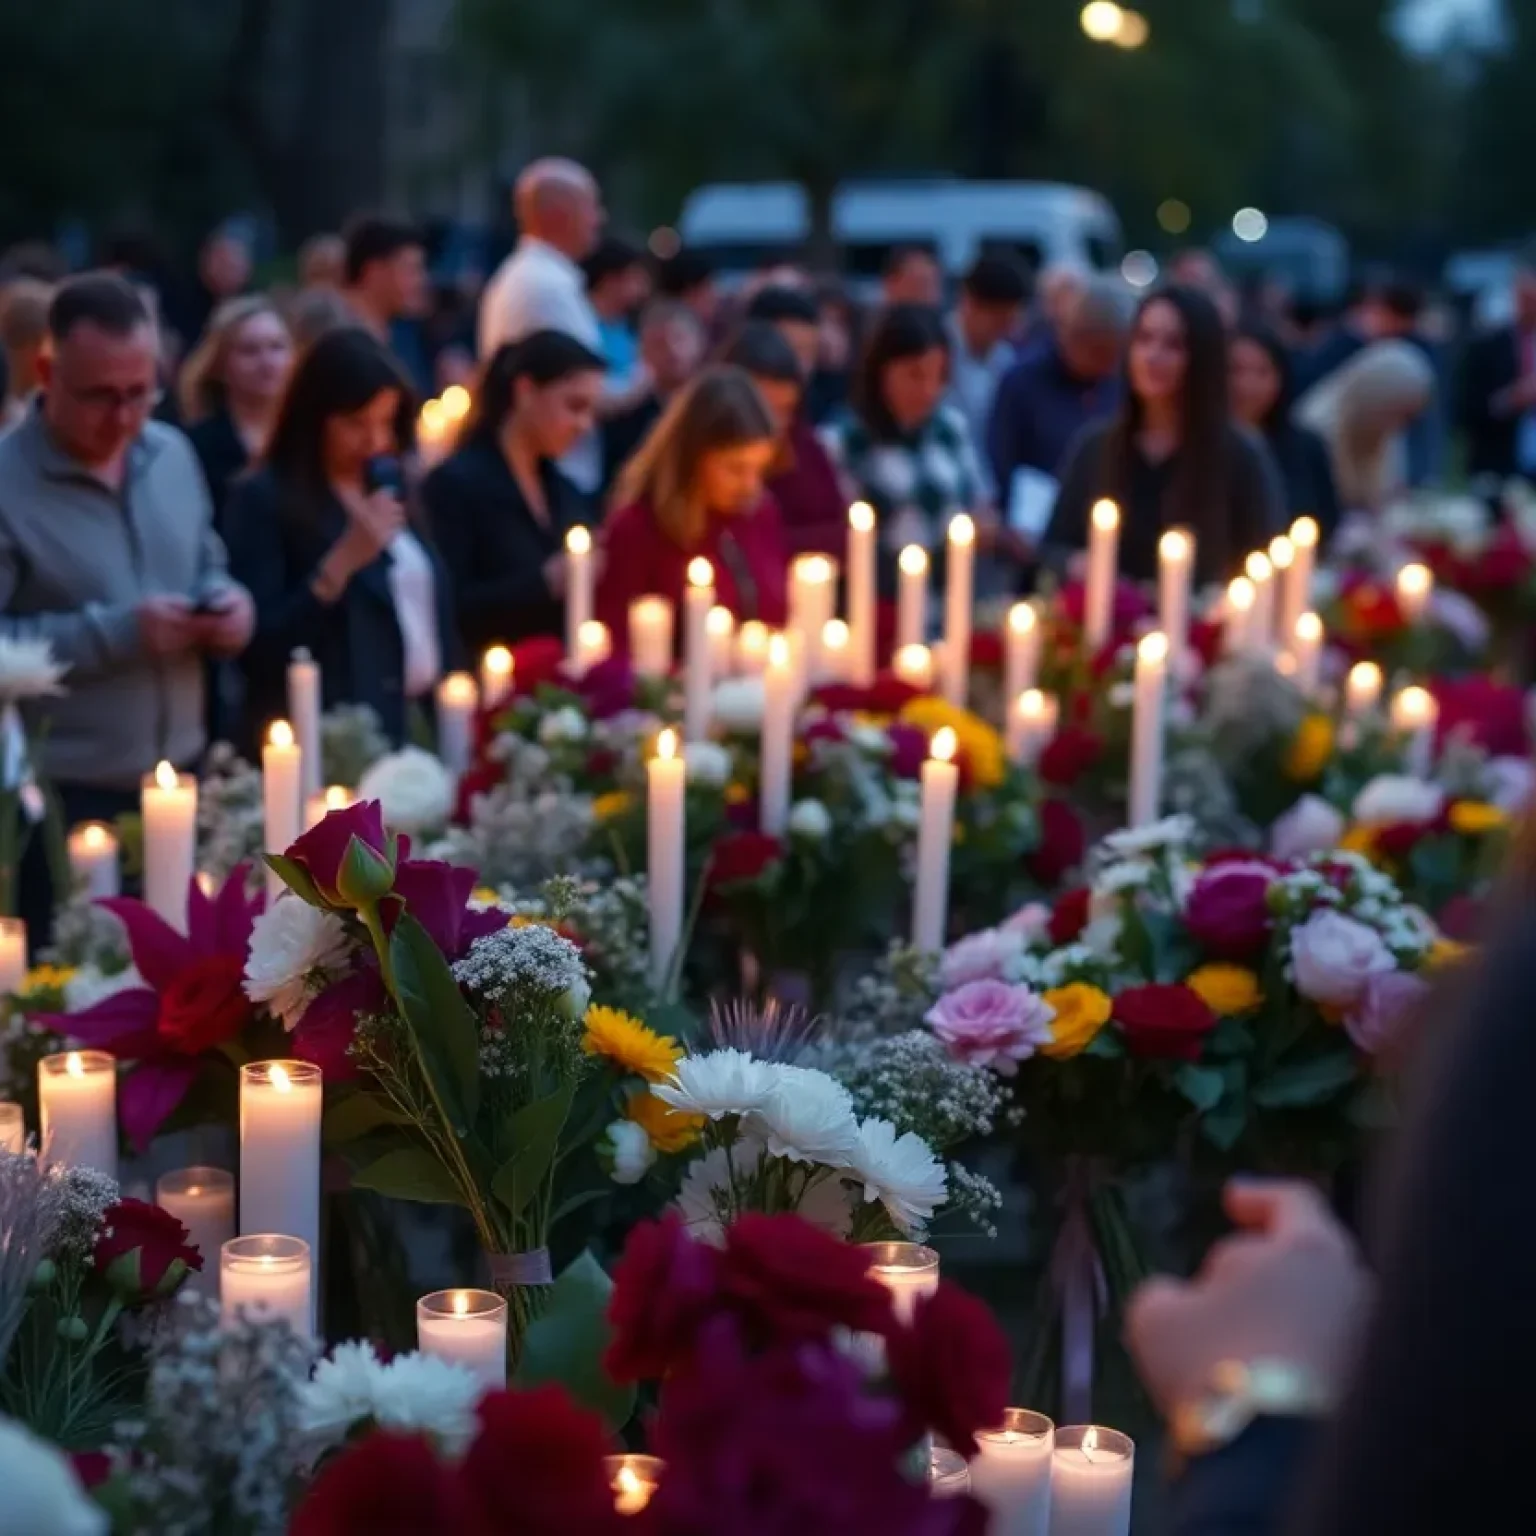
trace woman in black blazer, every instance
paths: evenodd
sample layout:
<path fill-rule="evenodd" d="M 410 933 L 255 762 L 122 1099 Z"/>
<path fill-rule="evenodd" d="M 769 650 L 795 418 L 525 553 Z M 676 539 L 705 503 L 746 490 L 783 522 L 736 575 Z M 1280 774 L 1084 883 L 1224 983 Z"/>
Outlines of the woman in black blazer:
<path fill-rule="evenodd" d="M 489 360 L 476 393 L 476 406 L 454 453 L 428 476 L 421 491 L 452 582 L 460 635 L 473 652 L 535 635 L 564 635 L 565 535 L 572 527 L 594 521 L 593 507 L 554 463 L 591 430 L 605 375 L 603 360 L 567 334 L 545 330 L 503 347 Z"/>
<path fill-rule="evenodd" d="M 386 734 L 398 744 L 408 739 L 411 704 L 430 707 L 437 680 L 459 659 L 447 575 L 424 529 L 411 519 L 399 458 L 411 441 L 414 406 L 409 385 L 388 350 L 368 332 L 351 326 L 326 333 L 304 354 L 285 397 L 262 464 L 232 492 L 225 525 L 231 569 L 256 599 L 258 628 L 242 661 L 246 686 L 246 741 L 258 739 L 268 720 L 287 714 L 286 673 L 293 650 L 304 647 L 321 666 L 324 705 L 365 704 L 376 710 Z"/>

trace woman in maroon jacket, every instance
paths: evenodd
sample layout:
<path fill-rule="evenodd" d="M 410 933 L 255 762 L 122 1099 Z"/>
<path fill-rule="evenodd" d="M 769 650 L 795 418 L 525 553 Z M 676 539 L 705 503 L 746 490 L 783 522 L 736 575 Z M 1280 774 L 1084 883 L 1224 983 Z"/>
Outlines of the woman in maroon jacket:
<path fill-rule="evenodd" d="M 608 626 L 616 651 L 627 649 L 629 604 L 648 594 L 663 596 L 681 609 L 689 562 L 700 555 L 712 562 L 717 600 L 741 621 L 755 618 L 777 627 L 786 617 L 787 554 L 778 508 L 764 489 L 764 477 L 776 453 L 774 422 L 750 378 L 737 367 L 718 367 L 703 372 L 676 397 L 620 477 L 613 511 L 601 531 L 604 558 L 597 596 L 597 616 Z"/>

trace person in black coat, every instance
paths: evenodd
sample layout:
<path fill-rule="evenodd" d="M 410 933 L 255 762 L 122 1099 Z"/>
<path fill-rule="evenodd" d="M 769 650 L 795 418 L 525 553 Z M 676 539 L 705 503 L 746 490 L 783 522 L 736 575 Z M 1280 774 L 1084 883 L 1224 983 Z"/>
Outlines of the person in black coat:
<path fill-rule="evenodd" d="M 1318 434 L 1292 419 L 1291 358 L 1277 334 L 1262 322 L 1246 321 L 1240 325 L 1229 342 L 1229 372 L 1231 407 L 1236 420 L 1263 438 L 1279 473 L 1287 511 L 1292 517 L 1309 516 L 1315 519 L 1325 540 L 1334 532 L 1340 519 L 1340 508 L 1327 445 Z"/>
<path fill-rule="evenodd" d="M 1515 322 L 1477 337 L 1467 347 L 1461 374 L 1458 417 L 1467 444 L 1467 472 L 1505 478 L 1516 475 L 1536 476 L 1536 247 L 1535 243 L 1523 252 L 1514 277 Z"/>
<path fill-rule="evenodd" d="M 409 738 L 411 705 L 430 706 L 436 683 L 459 655 L 447 575 L 423 526 L 411 516 L 399 458 L 411 441 L 414 404 L 408 383 L 384 345 L 358 326 L 324 334 L 300 360 L 259 468 L 235 485 L 225 526 L 231 569 L 254 596 L 258 615 L 254 639 L 241 661 L 246 687 L 245 742 L 257 740 L 269 719 L 287 714 L 286 673 L 293 651 L 304 647 L 321 666 L 324 705 L 359 704 L 374 708 L 385 732 L 397 745 Z"/>
<path fill-rule="evenodd" d="M 472 415 L 455 452 L 426 478 L 421 493 L 453 585 L 458 631 L 472 652 L 535 635 L 564 635 L 565 537 L 570 528 L 594 521 L 594 507 L 557 467 L 556 461 L 591 430 L 603 388 L 605 361 L 566 333 L 544 330 L 499 349 L 486 366 Z"/>

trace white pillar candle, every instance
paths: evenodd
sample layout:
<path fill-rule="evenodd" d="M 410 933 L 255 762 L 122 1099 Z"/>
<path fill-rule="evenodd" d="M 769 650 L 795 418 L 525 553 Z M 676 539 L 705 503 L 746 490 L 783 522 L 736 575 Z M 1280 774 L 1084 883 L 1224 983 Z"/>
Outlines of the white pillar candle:
<path fill-rule="evenodd" d="M 1432 571 L 1424 564 L 1415 562 L 1403 565 L 1396 575 L 1396 595 L 1399 607 L 1406 622 L 1411 625 L 1418 625 L 1423 621 L 1433 594 L 1434 580 Z"/>
<path fill-rule="evenodd" d="M 748 620 L 740 626 L 736 639 L 736 669 L 743 676 L 761 676 L 767 664 L 770 639 L 770 632 L 767 626 L 759 620 Z"/>
<path fill-rule="evenodd" d="M 434 1292 L 418 1299 L 416 1310 L 419 1352 L 462 1366 L 478 1379 L 486 1390 L 503 1390 L 507 1384 L 508 1306 L 504 1298 L 485 1290 L 459 1289 Z"/>
<path fill-rule="evenodd" d="M 688 742 L 704 740 L 708 736 L 711 708 L 711 645 L 708 628 L 708 618 L 715 601 L 714 574 L 711 562 L 697 556 L 689 563 L 684 599 L 684 741 Z"/>
<path fill-rule="evenodd" d="M 1305 694 L 1314 693 L 1319 687 L 1324 633 L 1321 617 L 1314 612 L 1304 612 L 1296 621 L 1291 638 L 1290 653 L 1294 662 L 1293 678 L 1298 688 Z"/>
<path fill-rule="evenodd" d="M 769 641 L 767 665 L 763 675 L 764 697 L 760 742 L 760 830 L 780 837 L 786 829 L 792 796 L 793 743 L 796 690 L 793 659 L 786 635 L 776 635 Z"/>
<path fill-rule="evenodd" d="M 735 670 L 734 661 L 735 619 L 730 609 L 718 604 L 708 612 L 706 627 L 709 640 L 712 681 L 717 682 L 730 678 Z"/>
<path fill-rule="evenodd" d="M 647 1508 L 658 1489 L 665 1470 L 665 1463 L 658 1457 L 635 1453 L 608 1456 L 604 1460 L 605 1469 L 614 1498 L 615 1513 L 626 1516 L 638 1515 Z"/>
<path fill-rule="evenodd" d="M 291 724 L 280 719 L 271 725 L 262 753 L 262 781 L 264 824 L 264 846 L 269 853 L 284 854 L 300 835 L 304 804 L 302 777 L 302 752 L 295 740 Z M 267 903 L 273 902 L 285 887 L 281 877 L 269 868 L 266 875 Z"/>
<path fill-rule="evenodd" d="M 895 644 L 897 650 L 910 646 L 923 645 L 927 640 L 927 617 L 929 561 L 926 551 L 918 545 L 908 545 L 902 549 L 898 557 L 898 599 Z"/>
<path fill-rule="evenodd" d="M 1391 720 L 1394 731 L 1404 738 L 1406 766 L 1409 772 L 1418 777 L 1427 778 L 1433 765 L 1435 739 L 1438 720 L 1438 705 L 1434 696 L 1421 686 L 1408 686 L 1399 691 L 1392 700 Z"/>
<path fill-rule="evenodd" d="M 1268 557 L 1273 573 L 1275 597 L 1275 634 L 1282 649 L 1287 645 L 1294 632 L 1294 619 L 1289 613 L 1290 575 L 1295 563 L 1296 553 L 1293 541 L 1287 535 L 1279 535 L 1272 539 L 1268 548 Z"/>
<path fill-rule="evenodd" d="M 1012 761 L 1025 767 L 1033 767 L 1044 749 L 1056 735 L 1059 721 L 1059 703 L 1055 697 L 1032 688 L 1021 693 L 1009 708 L 1006 733 L 1008 754 Z"/>
<path fill-rule="evenodd" d="M 215 1167 L 194 1166 L 162 1174 L 156 1184 L 155 1203 L 182 1222 L 203 1259 L 203 1270 L 191 1272 L 186 1283 L 190 1290 L 212 1297 L 218 1297 L 222 1249 L 236 1234 L 234 1177 L 229 1171 Z"/>
<path fill-rule="evenodd" d="M 1049 1536 L 1052 1461 L 1055 1441 L 1055 1425 L 1044 1415 L 1017 1408 L 1007 1409 L 1001 1426 L 976 1433 L 977 1451 L 970 1464 L 971 1492 L 990 1511 L 990 1536 Z"/>
<path fill-rule="evenodd" d="M 345 786 L 331 785 L 308 799 L 305 810 L 305 826 L 306 830 L 318 824 L 329 812 L 345 809 L 355 802 L 354 792 Z"/>
<path fill-rule="evenodd" d="M 818 682 L 821 677 L 820 644 L 825 625 L 834 615 L 837 578 L 837 564 L 822 554 L 809 554 L 796 557 L 789 566 L 788 628 L 802 637 L 807 678 Z"/>
<path fill-rule="evenodd" d="M 1033 605 L 1027 602 L 1018 602 L 1009 607 L 1004 624 L 1004 699 L 1017 699 L 1022 692 L 1035 687 L 1038 674 L 1042 637 L 1041 625 Z"/>
<path fill-rule="evenodd" d="M 649 677 L 665 677 L 671 671 L 673 655 L 673 605 L 666 599 L 657 595 L 647 595 L 631 603 L 628 614 L 629 643 L 632 663 L 637 674 Z"/>
<path fill-rule="evenodd" d="M 15 994 L 24 986 L 27 973 L 27 931 L 25 921 L 17 917 L 0 917 L 0 996 Z"/>
<path fill-rule="evenodd" d="M 895 1316 L 904 1326 L 912 1322 L 918 1302 L 932 1296 L 938 1289 L 940 1281 L 940 1257 L 934 1249 L 910 1242 L 882 1242 L 862 1245 L 868 1264 L 868 1274 L 891 1293 Z"/>
<path fill-rule="evenodd" d="M 1294 632 L 1296 622 L 1311 606 L 1311 595 L 1317 548 L 1319 541 L 1319 526 L 1312 517 L 1302 517 L 1293 522 L 1288 535 L 1292 551 L 1292 563 L 1283 574 L 1279 622 L 1279 634 L 1288 635 Z"/>
<path fill-rule="evenodd" d="M 322 696 L 320 667 L 303 648 L 293 651 L 287 671 L 288 714 L 301 754 L 302 794 L 306 797 L 319 791 L 323 782 L 321 741 L 321 714 Z"/>
<path fill-rule="evenodd" d="M 253 1062 L 240 1068 L 240 1126 L 239 1228 L 242 1235 L 279 1234 L 304 1241 L 311 1256 L 319 1254 L 320 1230 L 322 1074 L 319 1067 L 297 1060 Z"/>
<path fill-rule="evenodd" d="M 510 650 L 504 645 L 497 644 L 488 648 L 482 658 L 480 668 L 480 702 L 485 709 L 492 710 L 500 707 L 511 697 L 514 677 L 514 659 Z"/>
<path fill-rule="evenodd" d="M 92 899 L 112 898 L 120 894 L 121 887 L 119 842 L 113 830 L 103 822 L 89 822 L 72 829 L 67 840 L 67 850 L 74 887 Z"/>
<path fill-rule="evenodd" d="M 821 679 L 828 683 L 843 683 L 850 680 L 852 668 L 851 653 L 851 637 L 848 624 L 841 619 L 835 618 L 828 621 L 823 627 L 820 643 Z"/>
<path fill-rule="evenodd" d="M 893 675 L 905 683 L 926 693 L 932 690 L 934 674 L 933 656 L 929 647 L 919 644 L 901 646 L 894 655 L 892 665 Z"/>
<path fill-rule="evenodd" d="M 568 658 L 575 659 L 579 653 L 578 640 L 582 625 L 593 618 L 595 568 L 592 537 L 588 528 L 579 526 L 568 530 L 565 539 L 566 567 L 565 592 L 565 620 L 566 650 Z"/>
<path fill-rule="evenodd" d="M 315 1301 L 312 1250 L 307 1242 L 287 1234 L 249 1234 L 227 1240 L 220 1254 L 220 1287 L 221 1315 L 226 1323 L 234 1323 L 241 1315 L 286 1320 L 300 1337 L 313 1337 Z"/>
<path fill-rule="evenodd" d="M 968 703 L 974 592 L 975 524 L 969 515 L 962 513 L 951 519 L 947 536 L 943 695 L 950 704 L 963 709 Z"/>
<path fill-rule="evenodd" d="M 958 766 L 954 760 L 958 745 L 955 730 L 946 726 L 936 732 L 921 772 L 920 815 L 913 917 L 913 945 L 926 954 L 937 954 L 943 950 L 947 912 L 950 855 L 953 839 L 955 806 L 959 777 Z"/>
<path fill-rule="evenodd" d="M 679 751 L 676 733 L 670 728 L 659 733 L 656 755 L 647 763 L 648 879 L 651 975 L 652 985 L 660 991 L 671 974 L 682 933 L 686 876 L 685 811 L 686 766 Z"/>
<path fill-rule="evenodd" d="M 38 1065 L 40 1146 L 48 1163 L 95 1168 L 115 1178 L 117 1174 L 116 1059 L 108 1052 L 89 1050 L 60 1053 L 42 1058 Z"/>
<path fill-rule="evenodd" d="M 177 773 L 168 762 L 162 761 L 153 774 L 144 776 L 141 792 L 144 898 L 147 905 L 179 932 L 186 932 L 188 891 L 195 867 L 198 789 L 196 777 Z"/>
<path fill-rule="evenodd" d="M 1128 1536 L 1130 1529 L 1134 1467 L 1134 1442 L 1118 1432 L 1096 1426 L 1071 1426 L 1057 1430 L 1052 1460 L 1050 1536 Z"/>
<path fill-rule="evenodd" d="M 438 686 L 436 698 L 436 718 L 438 754 L 443 764 L 452 775 L 461 776 L 468 767 L 473 753 L 474 723 L 479 701 L 479 693 L 474 677 L 465 672 L 455 672 L 444 677 Z"/>
<path fill-rule="evenodd" d="M 849 680 L 858 686 L 867 686 L 874 681 L 877 668 L 876 656 L 878 619 L 876 517 L 868 503 L 856 502 L 850 507 L 847 549 L 847 619 L 850 636 Z"/>
<path fill-rule="evenodd" d="M 23 1109 L 19 1103 L 0 1100 L 0 1151 L 21 1154 L 25 1149 L 26 1133 Z"/>
<path fill-rule="evenodd" d="M 1227 589 L 1224 608 L 1223 651 L 1227 656 L 1237 656 L 1249 648 L 1255 600 L 1255 590 L 1252 582 L 1245 576 L 1232 579 Z"/>
<path fill-rule="evenodd" d="M 1194 535 L 1183 529 L 1170 529 L 1159 539 L 1159 626 L 1168 639 L 1171 654 L 1176 664 L 1183 655 L 1188 643 L 1190 599 L 1195 550 Z"/>
<path fill-rule="evenodd" d="M 1249 628 L 1249 646 L 1254 649 L 1268 650 L 1273 648 L 1275 631 L 1275 591 L 1274 568 L 1266 553 L 1256 551 L 1249 555 L 1245 563 L 1245 573 L 1254 588 L 1254 599 Z"/>
<path fill-rule="evenodd" d="M 583 622 L 576 636 L 574 651 L 568 664 L 571 671 L 578 676 L 583 676 L 594 667 L 607 660 L 611 654 L 611 638 L 606 625 L 596 619 Z"/>
<path fill-rule="evenodd" d="M 964 1458 L 952 1450 L 931 1446 L 929 1450 L 928 1485 L 931 1498 L 937 1500 L 959 1498 L 971 1492 L 970 1470 Z"/>
<path fill-rule="evenodd" d="M 1104 499 L 1095 503 L 1090 514 L 1089 544 L 1084 599 L 1084 647 L 1090 655 L 1102 650 L 1111 640 L 1117 570 L 1120 510 L 1114 501 Z"/>
<path fill-rule="evenodd" d="M 1345 715 L 1350 718 L 1357 718 L 1374 712 L 1379 706 L 1383 689 L 1383 675 L 1380 666 L 1371 661 L 1363 661 L 1354 665 L 1347 676 L 1345 691 Z"/>
<path fill-rule="evenodd" d="M 1164 720 L 1168 659 L 1168 638 L 1158 631 L 1143 637 L 1137 646 L 1135 667 L 1128 819 L 1128 826 L 1132 828 L 1148 825 L 1157 819 L 1161 793 L 1164 740 Z"/>

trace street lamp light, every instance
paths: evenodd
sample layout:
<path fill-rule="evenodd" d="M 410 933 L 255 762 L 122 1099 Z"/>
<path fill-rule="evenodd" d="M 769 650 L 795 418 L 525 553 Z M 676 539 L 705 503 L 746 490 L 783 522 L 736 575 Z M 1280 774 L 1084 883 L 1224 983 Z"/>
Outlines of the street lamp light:
<path fill-rule="evenodd" d="M 1080 13 L 1080 23 L 1083 31 L 1088 38 L 1097 42 L 1110 42 L 1116 40 L 1124 24 L 1126 13 L 1114 0 L 1089 0 Z"/>
<path fill-rule="evenodd" d="M 1179 235 L 1187 232 L 1192 222 L 1192 213 L 1188 204 L 1181 199 L 1170 198 L 1163 201 L 1157 209 L 1157 219 L 1163 230 L 1170 234 Z"/>
<path fill-rule="evenodd" d="M 1139 49 L 1148 41 L 1150 34 L 1150 25 L 1143 13 L 1133 10 L 1127 9 L 1122 12 L 1121 24 L 1110 40 L 1122 49 L 1129 50 Z"/>
<path fill-rule="evenodd" d="M 1261 210 L 1253 207 L 1243 207 L 1235 213 L 1232 220 L 1232 229 L 1235 236 L 1246 243 L 1256 243 L 1263 240 L 1268 230 L 1268 220 Z"/>

